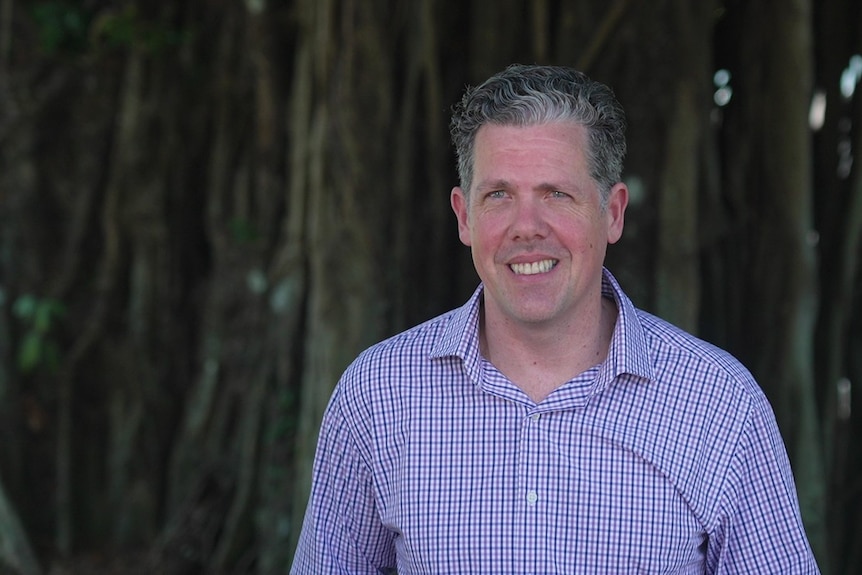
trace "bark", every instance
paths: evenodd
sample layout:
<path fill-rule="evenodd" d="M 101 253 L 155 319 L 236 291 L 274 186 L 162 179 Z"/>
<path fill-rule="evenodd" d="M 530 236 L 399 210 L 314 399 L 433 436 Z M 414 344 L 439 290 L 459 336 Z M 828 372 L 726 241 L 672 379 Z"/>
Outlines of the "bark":
<path fill-rule="evenodd" d="M 0 3 L 0 76 L 5 76 L 8 72 L 12 34 L 11 34 L 14 5 L 13 0 L 3 0 Z"/>
<path fill-rule="evenodd" d="M 711 5 L 703 2 L 693 9 L 687 1 L 672 4 L 673 29 L 678 40 L 675 51 L 679 56 L 679 64 L 675 66 L 678 76 L 672 80 L 668 91 L 673 99 L 666 137 L 665 156 L 659 183 L 657 259 L 655 272 L 657 299 L 655 309 L 660 316 L 692 333 L 698 333 L 701 298 L 700 287 L 700 240 L 698 227 L 701 161 L 703 157 L 708 101 L 704 71 L 709 69 L 711 50 L 706 40 L 711 26 Z"/>
<path fill-rule="evenodd" d="M 830 108 L 813 157 L 806 120 L 814 68 L 833 101 L 850 42 L 848 0 L 829 0 L 821 9 L 815 45 L 810 1 L 781 4 L 602 1 L 468 2 L 374 0 L 216 3 L 48 3 L 62 18 L 7 0 L 0 7 L 0 439 L 0 473 L 36 549 L 82 551 L 154 545 L 152 572 L 283 572 L 290 559 L 303 515 L 320 418 L 338 376 L 360 350 L 379 339 L 460 304 L 477 285 L 468 250 L 459 244 L 447 197 L 456 177 L 446 129 L 449 108 L 465 87 L 512 62 L 573 63 L 614 88 L 630 116 L 626 179 L 632 193 L 624 239 L 608 253 L 610 266 L 636 303 L 732 350 L 751 367 L 773 402 L 791 455 L 810 533 L 825 566 L 821 524 L 824 466 L 818 429 L 832 430 L 830 552 L 850 566 L 859 535 L 854 514 L 861 465 L 851 439 L 859 434 L 859 393 L 852 396 L 850 417 L 829 424 L 838 400 L 831 382 L 842 375 L 858 381 L 860 188 L 857 161 L 848 180 L 835 177 L 835 149 L 842 137 L 854 137 L 849 156 L 858 160 L 859 129 L 841 133 L 840 120 L 862 123 L 858 110 Z M 22 373 L 14 361 L 27 326 L 10 313 L 15 301 L 25 295 L 62 302 L 69 311 L 51 334 L 61 345 L 60 370 Z M 732 70 L 733 99 L 725 109 L 709 109 L 709 80 L 716 65 Z M 43 50 L 48 32 L 73 36 L 62 51 Z M 818 310 L 820 346 L 815 373 L 812 328 Z M 821 240 L 818 257 L 809 241 L 815 217 Z"/>
<path fill-rule="evenodd" d="M 297 467 L 295 489 L 294 538 L 297 534 L 310 488 L 311 467 L 321 416 L 340 374 L 360 350 L 383 337 L 389 329 L 384 294 L 393 292 L 386 264 L 389 248 L 379 231 L 391 228 L 393 216 L 387 195 L 370 196 L 368 192 L 381 184 L 377 174 L 387 173 L 389 149 L 384 145 L 368 151 L 362 144 L 367 135 L 391 142 L 393 126 L 391 46 L 387 45 L 386 19 L 391 13 L 384 2 L 360 11 L 353 3 L 309 2 L 301 5 L 301 11 L 309 45 L 297 68 L 309 74 L 296 80 L 304 101 L 310 104 L 307 115 L 294 114 L 294 122 L 307 122 L 308 141 L 293 141 L 291 145 L 307 147 L 301 169 L 307 174 L 304 189 L 291 189 L 291 193 L 305 193 L 308 258 L 308 297 L 305 320 L 306 345 L 303 352 L 296 445 Z"/>
<path fill-rule="evenodd" d="M 853 349 L 851 338 L 855 305 L 854 291 L 858 292 L 860 235 L 862 231 L 862 178 L 856 161 L 848 174 L 840 165 L 846 161 L 846 149 L 859 149 L 862 144 L 859 127 L 862 120 L 862 106 L 858 97 L 847 103 L 841 92 L 841 76 L 852 54 L 860 51 L 860 8 L 853 3 L 842 0 L 835 0 L 818 4 L 818 37 L 829 41 L 819 43 L 817 54 L 818 86 L 826 102 L 823 125 L 815 135 L 816 156 L 815 175 L 816 189 L 815 202 L 819 240 L 821 296 L 816 336 L 817 346 L 818 401 L 824 429 L 824 456 L 830 473 L 829 506 L 830 555 L 835 559 L 834 572 L 854 572 L 853 562 L 842 559 L 849 556 L 856 529 L 845 520 L 845 510 L 855 488 L 845 482 L 845 478 L 855 476 L 859 471 L 854 456 L 852 414 L 852 400 L 840 391 L 843 384 L 858 381 L 851 372 L 852 362 L 847 361 L 848 352 Z"/>
<path fill-rule="evenodd" d="M 2 483 L 0 483 L 0 569 L 5 571 L 3 567 L 11 568 L 17 575 L 40 575 L 42 571 L 40 566 L 36 559 L 27 536 L 20 521 L 7 496 Z"/>
<path fill-rule="evenodd" d="M 748 344 L 758 351 L 757 357 L 747 357 L 755 374 L 771 399 L 793 463 L 803 516 L 814 549 L 823 563 L 826 556 L 824 526 L 824 475 L 821 445 L 821 432 L 814 394 L 813 336 L 815 316 L 815 253 L 809 240 L 813 223 L 811 149 L 807 128 L 808 108 L 812 91 L 811 6 L 807 0 L 797 0 L 785 10 L 762 12 L 752 8 L 743 45 L 764 56 L 759 61 L 752 59 L 744 70 L 740 88 L 749 94 L 750 115 L 745 121 L 755 123 L 754 164 L 748 167 L 746 186 L 756 199 L 749 208 L 755 215 L 751 231 L 752 255 L 747 309 L 751 317 Z M 773 34 L 769 42 L 763 43 L 756 23 L 768 17 L 772 23 Z M 762 94 L 759 102 L 753 94 Z"/>
<path fill-rule="evenodd" d="M 493 10 L 488 10 L 488 3 L 481 0 L 471 0 L 470 5 L 470 53 L 468 77 L 470 84 L 477 84 L 493 73 L 511 63 L 524 63 L 523 60 L 534 55 L 523 53 L 521 39 L 523 22 L 528 22 L 528 9 L 522 0 L 501 0 L 496 2 Z"/>
<path fill-rule="evenodd" d="M 211 44 L 198 49 L 216 51 L 209 88 L 199 94 L 206 103 L 203 126 L 210 125 L 214 136 L 204 147 L 206 192 L 202 232 L 209 250 L 209 274 L 216 279 L 201 292 L 203 327 L 198 345 L 196 375 L 171 454 L 167 515 L 170 520 L 159 541 L 158 554 L 172 570 L 209 568 L 220 573 L 255 559 L 249 553 L 261 491 L 262 471 L 260 463 L 265 454 L 266 404 L 278 367 L 278 351 L 270 334 L 270 297 L 282 278 L 269 274 L 279 216 L 283 210 L 282 184 L 283 149 L 274 134 L 280 118 L 273 103 L 281 94 L 272 62 L 269 28 L 261 23 L 267 14 L 244 12 L 240 6 L 231 18 L 221 20 Z M 248 85 L 238 84 L 236 80 L 248 76 L 255 80 Z M 248 146 L 235 146 L 237 140 L 249 141 Z"/>
<path fill-rule="evenodd" d="M 862 363 L 859 359 L 860 342 L 858 323 L 862 302 L 860 298 L 860 251 L 862 247 L 862 171 L 858 162 L 854 163 L 841 204 L 842 209 L 834 223 L 840 230 L 841 241 L 830 242 L 835 264 L 828 278 L 830 284 L 828 301 L 825 322 L 830 328 L 825 335 L 826 341 L 820 344 L 828 349 L 823 385 L 829 387 L 824 395 L 829 398 L 824 407 L 824 426 L 829 443 L 826 453 L 828 458 L 831 483 L 828 532 L 836 534 L 831 539 L 830 556 L 834 562 L 834 572 L 857 572 L 862 564 L 862 557 L 859 552 L 859 542 L 862 537 L 859 521 L 847 521 L 846 508 L 860 508 L 858 482 L 853 482 L 850 478 L 858 477 L 862 466 L 854 438 L 860 436 L 859 413 L 860 408 L 858 384 L 862 375 Z M 862 149 L 862 99 L 857 97 L 852 108 L 853 127 L 853 149 Z M 856 505 L 848 505 L 848 501 L 855 501 Z"/>

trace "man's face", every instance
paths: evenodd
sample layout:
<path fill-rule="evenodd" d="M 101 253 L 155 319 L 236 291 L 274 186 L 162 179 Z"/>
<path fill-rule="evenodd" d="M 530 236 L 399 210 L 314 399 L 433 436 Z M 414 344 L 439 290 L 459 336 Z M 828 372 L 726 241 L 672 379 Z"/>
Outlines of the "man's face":
<path fill-rule="evenodd" d="M 527 127 L 484 125 L 476 135 L 473 187 L 468 194 L 456 187 L 452 190 L 451 203 L 457 217 L 460 240 L 471 249 L 475 267 L 485 286 L 485 314 L 498 320 L 531 327 L 570 325 L 580 312 L 597 303 L 600 296 L 601 272 L 607 245 L 620 239 L 628 192 L 622 183 L 611 190 L 607 208 L 602 210 L 599 188 L 590 175 L 586 157 L 587 129 L 577 123 L 552 123 Z"/>

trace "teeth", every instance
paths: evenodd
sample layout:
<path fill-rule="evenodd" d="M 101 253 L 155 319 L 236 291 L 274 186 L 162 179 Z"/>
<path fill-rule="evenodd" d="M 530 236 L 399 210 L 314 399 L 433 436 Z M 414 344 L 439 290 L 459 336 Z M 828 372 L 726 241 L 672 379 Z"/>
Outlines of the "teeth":
<path fill-rule="evenodd" d="M 549 272 L 556 264 L 556 260 L 551 260 L 549 259 L 536 262 L 519 264 L 511 264 L 510 267 L 515 274 L 520 275 L 530 275 Z"/>

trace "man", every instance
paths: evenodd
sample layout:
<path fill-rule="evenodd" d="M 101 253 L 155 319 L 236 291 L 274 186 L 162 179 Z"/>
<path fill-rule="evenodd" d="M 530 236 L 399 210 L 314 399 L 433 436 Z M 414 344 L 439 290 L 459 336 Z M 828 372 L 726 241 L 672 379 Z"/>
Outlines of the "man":
<path fill-rule="evenodd" d="M 607 245 L 621 238 L 628 193 L 620 178 L 625 151 L 624 112 L 608 88 L 571 69 L 513 65 L 465 94 L 453 116 L 451 130 L 458 158 L 461 185 L 450 192 L 461 241 L 470 247 L 481 284 L 466 305 L 369 348 L 346 370 L 333 395 L 322 424 L 311 495 L 292 574 L 429 574 L 818 573 L 803 527 L 789 464 L 770 405 L 750 375 L 733 357 L 636 308 L 603 265 Z"/>

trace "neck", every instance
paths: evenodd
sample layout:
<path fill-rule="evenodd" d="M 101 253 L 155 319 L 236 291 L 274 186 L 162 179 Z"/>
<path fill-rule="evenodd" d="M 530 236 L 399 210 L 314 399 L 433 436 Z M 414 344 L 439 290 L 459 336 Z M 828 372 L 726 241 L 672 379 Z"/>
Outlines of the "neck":
<path fill-rule="evenodd" d="M 604 361 L 607 355 L 617 315 L 617 309 L 613 301 L 600 296 L 592 308 L 579 315 L 579 323 L 562 326 L 516 325 L 483 316 L 480 329 L 480 344 L 483 355 L 537 404 L 563 384 L 588 369 Z"/>

